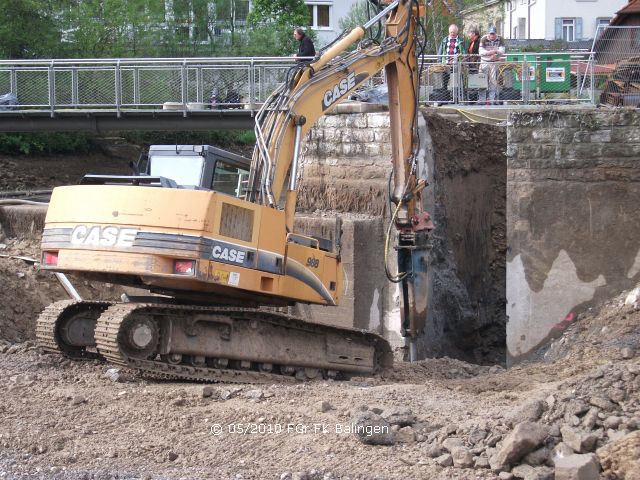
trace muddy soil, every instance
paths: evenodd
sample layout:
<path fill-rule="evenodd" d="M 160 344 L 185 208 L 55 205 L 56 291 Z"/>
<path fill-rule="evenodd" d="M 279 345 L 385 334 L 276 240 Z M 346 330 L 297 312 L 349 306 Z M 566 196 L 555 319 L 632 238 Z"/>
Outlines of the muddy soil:
<path fill-rule="evenodd" d="M 85 155 L 43 156 L 21 157 L 16 158 L 0 155 L 0 191 L 15 191 L 49 189 L 57 186 L 78 184 L 84 175 L 89 173 L 100 174 L 129 174 L 131 171 L 128 165 L 129 159 L 117 158 L 101 153 L 93 153 Z"/>
<path fill-rule="evenodd" d="M 1 259 L 3 292 L 0 320 L 0 381 L 4 391 L 0 409 L 0 477 L 15 479 L 317 479 L 417 479 L 497 479 L 499 470 L 540 475 L 511 478 L 551 478 L 563 435 L 566 426 L 595 435 L 593 449 L 605 469 L 601 478 L 632 478 L 638 466 L 633 433 L 640 424 L 640 305 L 624 305 L 624 294 L 579 319 L 542 354 L 539 362 L 507 370 L 443 358 L 411 364 L 402 363 L 376 377 L 357 377 L 349 381 L 317 381 L 308 383 L 253 385 L 214 384 L 209 386 L 147 380 L 128 370 L 119 370 L 117 381 L 104 377 L 110 366 L 99 362 L 73 362 L 56 355 L 42 353 L 32 342 L 14 343 L 9 332 L 20 332 L 29 339 L 40 306 L 65 296 L 52 278 L 21 259 Z M 506 467 L 489 468 L 489 462 L 506 443 L 513 426 L 525 419 L 545 427 L 547 434 L 533 453 Z M 348 431 L 364 412 L 377 419 L 377 412 L 387 419 L 391 434 L 388 445 L 368 445 Z M 37 243 L 8 241 L 4 254 L 35 256 Z M 84 296 L 102 298 L 106 291 L 92 285 L 81 285 Z M 110 288 L 111 296 L 118 297 L 118 287 Z"/>
<path fill-rule="evenodd" d="M 538 352 L 537 361 L 507 370 L 445 358 L 422 361 L 414 364 L 399 363 L 376 377 L 357 377 L 349 381 L 317 381 L 308 383 L 248 385 L 218 384 L 209 385 L 152 381 L 124 368 L 114 373 L 109 365 L 97 361 L 73 362 L 56 355 L 42 353 L 33 342 L 36 315 L 48 303 L 67 296 L 52 276 L 38 270 L 31 261 L 15 257 L 38 257 L 38 238 L 20 240 L 0 238 L 0 382 L 3 392 L 0 408 L 0 479 L 152 479 L 156 480 L 255 479 L 327 480 L 336 479 L 553 479 L 556 462 L 575 453 L 589 456 L 602 479 L 640 479 L 640 303 L 625 292 L 581 316 L 547 347 Z M 10 189 L 68 183 L 70 172 L 54 171 L 43 184 L 34 172 L 40 160 L 16 166 Z M 75 282 L 84 298 L 117 299 L 123 291 L 119 286 Z M 529 428 L 544 434 L 514 454 L 513 430 Z M 373 446 L 371 438 L 350 433 L 354 425 L 390 428 Z M 77 167 L 78 176 L 94 168 Z M 499 461 L 510 453 L 508 465 Z"/>

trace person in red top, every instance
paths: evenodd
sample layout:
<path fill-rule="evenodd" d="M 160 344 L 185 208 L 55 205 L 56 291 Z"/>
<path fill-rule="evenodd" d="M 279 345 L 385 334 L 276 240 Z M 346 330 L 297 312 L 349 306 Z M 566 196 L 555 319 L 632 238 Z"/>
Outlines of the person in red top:
<path fill-rule="evenodd" d="M 469 68 L 470 73 L 478 73 L 480 59 L 479 54 L 480 36 L 479 31 L 477 27 L 471 27 L 467 33 L 469 40 L 469 44 L 466 51 L 467 55 L 466 61 L 468 62 Z"/>

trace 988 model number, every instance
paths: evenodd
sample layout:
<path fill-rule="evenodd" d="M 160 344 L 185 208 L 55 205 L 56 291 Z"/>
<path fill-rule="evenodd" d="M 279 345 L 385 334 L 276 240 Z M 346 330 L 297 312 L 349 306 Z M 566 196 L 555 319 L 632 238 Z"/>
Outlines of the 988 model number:
<path fill-rule="evenodd" d="M 249 435 L 254 434 L 281 434 L 283 431 L 283 426 L 280 424 L 250 423 L 247 424 L 238 423 L 234 424 L 228 424 L 228 433 L 233 434 Z"/>

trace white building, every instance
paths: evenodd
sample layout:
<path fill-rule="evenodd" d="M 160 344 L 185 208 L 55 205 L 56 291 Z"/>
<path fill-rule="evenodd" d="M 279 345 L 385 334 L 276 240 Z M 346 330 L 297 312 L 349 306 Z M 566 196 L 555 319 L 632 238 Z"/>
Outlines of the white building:
<path fill-rule="evenodd" d="M 342 31 L 339 25 L 340 19 L 348 15 L 353 5 L 359 3 L 363 3 L 363 0 L 342 0 L 338 1 L 328 0 L 304 0 L 309 9 L 309 14 L 311 18 L 311 23 L 310 27 L 316 32 L 317 42 L 317 46 L 321 47 L 333 41 Z"/>
<path fill-rule="evenodd" d="M 598 25 L 607 25 L 616 12 L 628 3 L 628 0 L 505 0 L 504 37 L 510 39 L 528 39 L 561 40 L 569 42 L 594 39 Z"/>

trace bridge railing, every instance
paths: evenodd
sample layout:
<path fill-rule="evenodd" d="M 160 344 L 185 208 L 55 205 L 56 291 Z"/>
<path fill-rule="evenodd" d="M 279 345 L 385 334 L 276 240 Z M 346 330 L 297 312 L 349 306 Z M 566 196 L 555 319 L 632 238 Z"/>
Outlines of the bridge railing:
<path fill-rule="evenodd" d="M 16 106 L 0 106 L 0 110 L 42 110 L 52 112 L 73 109 L 126 111 L 131 109 L 207 110 L 245 109 L 254 110 L 286 79 L 287 71 L 296 63 L 292 57 L 260 58 L 226 58 L 144 59 L 85 59 L 0 61 L 0 95 L 10 91 L 17 97 Z M 495 74 L 497 85 L 495 103 L 549 103 L 594 102 L 598 85 L 598 71 L 590 52 L 580 53 L 544 53 L 508 54 L 490 72 L 484 71 L 477 58 L 461 57 L 452 62 L 438 56 L 425 56 L 421 58 L 420 102 L 424 104 L 443 104 L 466 105 L 482 102 L 484 88 Z M 385 81 L 381 75 L 367 84 L 375 85 Z"/>
<path fill-rule="evenodd" d="M 489 63 L 482 63 L 479 56 L 463 56 L 453 59 L 435 56 L 424 56 L 421 63 L 420 100 L 423 104 L 481 105 L 486 104 L 520 104 L 524 105 L 553 104 L 593 103 L 600 80 L 600 73 L 590 52 L 507 53 L 497 61 Z"/>
<path fill-rule="evenodd" d="M 168 109 L 185 110 L 243 108 L 253 108 L 266 99 L 285 78 L 287 70 L 296 62 L 291 58 L 242 58 L 138 59 L 124 59 L 104 60 L 100 59 L 27 61 L 0 61 L 0 93 L 11 92 L 17 96 L 16 110 L 31 109 L 55 110 L 66 109 Z"/>

